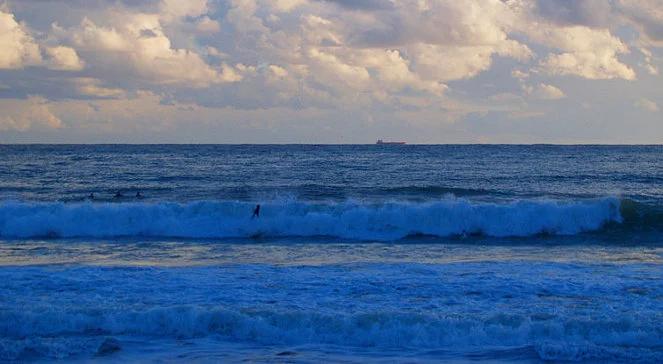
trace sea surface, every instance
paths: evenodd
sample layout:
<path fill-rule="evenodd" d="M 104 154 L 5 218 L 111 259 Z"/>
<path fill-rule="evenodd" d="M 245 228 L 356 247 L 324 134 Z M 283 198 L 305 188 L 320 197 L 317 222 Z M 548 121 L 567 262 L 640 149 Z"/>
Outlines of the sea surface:
<path fill-rule="evenodd" d="M 379 363 L 474 362 L 663 362 L 663 146 L 611 146 L 371 145 L 357 146 L 287 145 L 0 145 L 0 361 L 135 362 Z M 260 217 L 251 218 L 256 203 L 261 205 Z"/>

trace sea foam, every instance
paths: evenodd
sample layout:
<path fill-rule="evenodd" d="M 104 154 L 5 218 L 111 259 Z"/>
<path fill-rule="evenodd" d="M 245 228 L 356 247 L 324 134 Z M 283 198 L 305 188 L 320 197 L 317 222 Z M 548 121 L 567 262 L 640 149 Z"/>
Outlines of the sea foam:
<path fill-rule="evenodd" d="M 93 337 L 122 336 L 150 338 L 192 339 L 215 335 L 234 342 L 252 342 L 267 345 L 292 345 L 323 344 L 383 348 L 417 348 L 421 349 L 491 347 L 523 347 L 532 346 L 540 358 L 547 360 L 585 360 L 589 359 L 620 360 L 646 359 L 653 361 L 661 360 L 663 356 L 657 349 L 661 339 L 661 333 L 655 325 L 646 322 L 638 323 L 617 318 L 603 321 L 554 318 L 542 319 L 516 315 L 498 314 L 483 318 L 441 317 L 427 315 L 389 312 L 331 316 L 319 313 L 252 311 L 241 312 L 219 308 L 208 309 L 188 306 L 179 306 L 145 311 L 113 312 L 69 312 L 47 311 L 37 313 L 1 312 L 0 330 L 4 336 L 0 341 L 0 360 L 16 360 L 30 347 L 48 346 L 47 337 L 81 339 L 77 345 L 64 344 L 68 350 L 75 350 L 89 341 L 91 332 Z M 75 353 L 63 353 L 63 358 Z M 41 353 L 47 357 L 55 354 Z"/>
<path fill-rule="evenodd" d="M 290 237 L 332 236 L 346 239 L 390 241 L 416 235 L 444 237 L 475 234 L 497 237 L 523 237 L 541 234 L 569 235 L 599 229 L 609 222 L 621 222 L 620 201 L 617 197 L 575 201 L 525 200 L 499 203 L 475 202 L 464 199 L 450 198 L 433 202 L 401 202 L 371 203 L 352 201 L 333 203 L 317 203 L 293 201 L 264 203 L 260 217 L 252 220 L 251 213 L 254 205 L 248 202 L 228 201 L 205 201 L 185 203 L 159 202 L 112 203 L 13 202 L 7 201 L 0 204 L 0 238 L 144 237 L 209 238 Z"/>

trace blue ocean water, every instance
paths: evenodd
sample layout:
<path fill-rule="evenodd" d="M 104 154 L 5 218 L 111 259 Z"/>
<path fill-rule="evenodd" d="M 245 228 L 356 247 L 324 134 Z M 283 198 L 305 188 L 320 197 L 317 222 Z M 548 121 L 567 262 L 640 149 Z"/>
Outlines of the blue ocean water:
<path fill-rule="evenodd" d="M 241 362 L 441 362 L 540 362 L 545 361 L 618 362 L 663 362 L 663 146 L 426 146 L 404 145 L 345 146 L 175 145 L 0 145 L 0 361 L 42 361 Z M 251 218 L 256 203 L 262 205 L 259 218 Z"/>

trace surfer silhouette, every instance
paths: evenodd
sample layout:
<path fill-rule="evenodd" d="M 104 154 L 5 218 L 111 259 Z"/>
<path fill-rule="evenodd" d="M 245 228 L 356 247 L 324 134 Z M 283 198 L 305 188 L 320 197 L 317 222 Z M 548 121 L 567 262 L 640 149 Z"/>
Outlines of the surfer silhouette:
<path fill-rule="evenodd" d="M 139 190 L 136 194 L 135 198 L 140 199 L 144 198 L 143 197 L 143 196 Z"/>
<path fill-rule="evenodd" d="M 253 211 L 252 219 L 255 218 L 259 218 L 260 212 L 260 208 L 261 208 L 260 204 L 257 204 Z"/>

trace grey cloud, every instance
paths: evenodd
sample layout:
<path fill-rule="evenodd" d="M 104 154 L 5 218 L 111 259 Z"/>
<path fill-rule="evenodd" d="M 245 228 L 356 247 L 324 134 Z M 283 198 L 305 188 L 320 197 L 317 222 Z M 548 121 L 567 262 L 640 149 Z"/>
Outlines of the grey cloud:
<path fill-rule="evenodd" d="M 260 129 L 261 122 L 272 120 L 273 110 L 282 109 L 293 115 L 293 129 L 273 126 L 278 135 L 301 135 L 303 118 L 296 116 L 314 109 L 328 114 L 347 110 L 347 116 L 361 111 L 375 120 L 374 129 L 399 130 L 402 120 L 385 121 L 391 114 L 406 111 L 403 117 L 415 124 L 429 119 L 419 135 L 440 135 L 440 120 L 460 119 L 472 113 L 503 116 L 508 107 L 488 99 L 494 95 L 513 95 L 512 108 L 523 108 L 521 115 L 543 114 L 541 110 L 529 106 L 518 81 L 510 76 L 514 67 L 530 72 L 530 85 L 556 85 L 569 96 L 554 102 L 563 106 L 580 103 L 568 82 L 574 78 L 539 73 L 532 69 L 551 51 L 543 47 L 536 48 L 538 58 L 530 59 L 526 48 L 544 45 L 572 57 L 578 52 L 615 57 L 621 41 L 618 30 L 625 22 L 612 21 L 626 13 L 634 30 L 663 41 L 663 24 L 646 11 L 620 8 L 617 1 L 524 0 L 524 12 L 511 11 L 504 1 L 430 1 L 420 8 L 417 1 L 368 0 L 310 0 L 288 12 L 274 12 L 274 1 L 241 2 L 210 0 L 207 15 L 221 24 L 218 32 L 202 35 L 195 32 L 196 17 L 185 17 L 175 22 L 154 23 L 160 0 L 12 0 L 9 7 L 19 20 L 34 30 L 34 38 L 48 46 L 59 44 L 74 47 L 87 66 L 83 70 L 67 73 L 35 67 L 0 72 L 0 98 L 26 100 L 37 94 L 61 107 L 53 112 L 69 126 L 70 115 L 79 115 L 80 124 L 89 122 L 84 113 L 89 111 L 121 135 L 123 126 L 166 117 L 195 128 L 211 128 L 200 136 L 219 134 L 214 122 L 232 118 L 237 110 L 255 115 L 255 122 L 246 126 L 247 134 L 234 134 L 227 139 L 247 141 L 246 135 L 256 135 L 257 140 L 274 141 L 272 133 Z M 208 82 L 207 76 L 189 77 L 196 67 L 222 73 L 227 66 L 242 76 L 235 82 Z M 337 115 L 324 122 L 327 127 L 357 127 L 357 135 L 370 135 L 369 130 Z M 577 78 L 582 87 L 598 87 L 591 92 L 617 94 L 623 91 L 604 91 L 599 84 Z M 209 124 L 197 123 L 196 113 L 209 107 Z M 460 130 L 449 142 L 471 137 Z M 150 58 L 140 52 L 151 47 L 158 55 Z M 626 66 L 639 61 L 619 54 Z M 230 9 L 240 16 L 232 23 L 227 16 Z M 573 58 L 583 60 L 582 66 L 594 66 L 593 59 Z M 146 100 L 154 103 L 148 111 L 139 104 Z M 133 20 L 137 23 L 130 31 L 122 27 Z M 533 27 L 545 27 L 537 39 Z M 339 141 L 327 135 L 317 135 L 325 141 Z M 102 50 L 97 38 L 111 44 Z M 135 16 L 152 25 L 145 29 Z M 82 20 L 95 25 L 86 30 Z M 50 29 L 52 21 L 60 25 L 56 30 Z M 575 68 L 565 74 L 580 74 Z M 299 136 L 295 141 L 312 141 Z M 642 78 L 632 84 L 644 85 Z M 272 65 L 279 71 L 269 74 Z M 593 29 L 568 26 L 583 25 Z"/>
<path fill-rule="evenodd" d="M 613 9 L 610 1 L 602 0 L 537 0 L 537 10 L 540 16 L 554 22 L 564 25 L 583 25 L 593 27 L 600 27 L 605 26 L 609 23 Z"/>
<path fill-rule="evenodd" d="M 159 36 L 155 33 L 155 32 L 149 29 L 142 29 L 140 32 L 141 37 L 147 38 L 151 38 Z"/>
<path fill-rule="evenodd" d="M 16 1 L 8 1 L 9 8 L 15 15 L 18 20 L 28 23 L 30 27 L 41 32 L 45 33 L 49 32 L 53 23 L 56 23 L 61 26 L 72 26 L 78 24 L 83 17 L 93 17 L 97 14 L 115 6 L 126 8 L 133 12 L 153 12 L 157 10 L 159 5 L 159 0 L 24 0 Z"/>
<path fill-rule="evenodd" d="M 652 39 L 656 41 L 663 42 L 663 23 L 656 21 L 651 21 L 651 19 L 647 19 L 645 20 L 641 20 L 641 24 L 646 34 Z"/>
<path fill-rule="evenodd" d="M 663 19 L 657 17 L 648 12 L 647 9 L 627 8 L 623 10 L 625 16 L 638 25 L 648 38 L 657 42 L 663 42 Z"/>
<path fill-rule="evenodd" d="M 93 99 L 106 98 L 97 96 L 81 94 L 77 88 L 77 84 L 76 80 L 81 77 L 88 77 L 92 78 L 99 77 L 106 79 L 102 84 L 101 80 L 99 86 L 114 88 L 120 87 L 125 90 L 129 91 L 139 89 L 141 84 L 127 80 L 123 76 L 118 74 L 112 77 L 95 72 L 91 72 L 87 70 L 82 74 L 77 74 L 74 78 L 66 72 L 49 70 L 44 68 L 29 68 L 19 71 L 0 71 L 0 80 L 9 87 L 0 90 L 0 98 L 14 98 L 25 99 L 32 95 L 42 95 L 50 100 L 59 101 L 70 99 Z"/>
<path fill-rule="evenodd" d="M 159 0 L 22 0 L 19 2 L 26 4 L 32 3 L 43 4 L 75 5 L 80 6 L 84 6 L 88 8 L 103 6 L 115 5 L 119 4 L 132 7 L 139 7 L 158 4 Z"/>
<path fill-rule="evenodd" d="M 366 10 L 380 10 L 393 8 L 393 4 L 392 1 L 386 0 L 317 0 L 324 2 L 337 4 L 341 6 L 349 9 Z"/>

